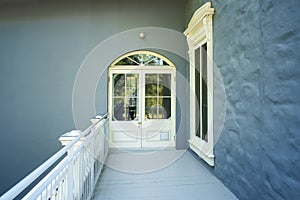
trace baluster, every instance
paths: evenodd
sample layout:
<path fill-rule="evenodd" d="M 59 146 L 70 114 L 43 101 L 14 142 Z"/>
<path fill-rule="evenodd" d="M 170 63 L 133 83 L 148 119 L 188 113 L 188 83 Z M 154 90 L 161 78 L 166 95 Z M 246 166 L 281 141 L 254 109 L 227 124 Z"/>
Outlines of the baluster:
<path fill-rule="evenodd" d="M 68 165 L 66 184 L 67 188 L 65 189 L 67 190 L 66 195 L 67 198 L 65 199 L 73 199 L 73 190 L 74 186 L 73 181 L 73 170 L 75 162 L 75 161 L 73 158 L 72 160 Z"/>

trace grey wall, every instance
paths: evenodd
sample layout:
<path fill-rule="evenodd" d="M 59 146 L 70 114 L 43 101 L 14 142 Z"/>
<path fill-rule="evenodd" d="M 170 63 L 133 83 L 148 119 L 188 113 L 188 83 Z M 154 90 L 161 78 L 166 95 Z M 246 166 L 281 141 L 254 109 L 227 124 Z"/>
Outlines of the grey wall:
<path fill-rule="evenodd" d="M 214 172 L 236 195 L 239 199 L 300 199 L 300 182 L 300 95 L 299 91 L 300 85 L 300 14 L 299 10 L 300 4 L 298 0 L 281 1 L 277 0 L 262 1 L 258 0 L 249 1 L 229 0 L 212 0 L 212 4 L 215 9 L 214 22 L 214 61 L 223 76 L 227 98 L 226 115 L 226 122 L 220 138 L 215 147 L 215 162 Z M 204 1 L 196 0 L 189 0 L 187 6 L 187 23 L 195 9 L 200 7 Z"/>
<path fill-rule="evenodd" d="M 114 0 L 110 1 L 71 1 L 51 1 L 47 2 L 35 1 L 1 1 L 0 6 L 0 87 L 1 94 L 0 115 L 1 134 L 0 147 L 0 195 L 57 151 L 61 146 L 57 139 L 64 133 L 75 128 L 72 113 L 72 91 L 76 73 L 87 54 L 99 43 L 112 35 L 128 29 L 148 26 L 169 28 L 181 32 L 185 29 L 184 2 L 171 0 L 162 1 L 154 0 L 150 3 L 136 0 L 132 1 Z M 106 111 L 106 95 L 96 97 L 102 106 L 97 106 L 97 112 L 101 113 Z M 105 89 L 106 77 L 104 77 L 98 88 Z M 180 59 L 171 61 L 180 66 Z M 181 69 L 185 72 L 185 65 Z"/>

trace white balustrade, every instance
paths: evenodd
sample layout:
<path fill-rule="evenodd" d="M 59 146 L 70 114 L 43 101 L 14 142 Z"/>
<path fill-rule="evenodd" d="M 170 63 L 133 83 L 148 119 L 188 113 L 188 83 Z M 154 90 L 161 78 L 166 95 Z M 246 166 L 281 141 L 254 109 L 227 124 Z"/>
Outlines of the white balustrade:
<path fill-rule="evenodd" d="M 52 167 L 54 168 L 32 188 L 22 199 L 51 200 L 88 200 L 92 198 L 93 192 L 97 181 L 99 177 L 108 152 L 108 114 L 107 114 L 100 118 L 91 120 L 93 124 L 84 131 L 75 130 L 65 134 L 59 139 L 65 147 L 59 151 L 48 160 L 21 181 L 7 192 L 0 197 L 0 200 L 11 200 L 20 195 L 22 191 L 29 187 L 34 181 Z"/>

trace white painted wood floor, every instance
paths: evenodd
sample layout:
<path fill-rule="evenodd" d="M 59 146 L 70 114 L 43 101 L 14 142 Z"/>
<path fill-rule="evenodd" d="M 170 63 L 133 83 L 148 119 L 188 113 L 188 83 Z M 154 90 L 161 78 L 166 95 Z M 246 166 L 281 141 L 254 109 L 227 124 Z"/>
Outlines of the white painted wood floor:
<path fill-rule="evenodd" d="M 185 200 L 215 200 L 237 199 L 217 178 L 210 174 L 206 167 L 193 156 L 190 152 L 186 151 L 165 150 L 159 151 L 155 154 L 151 153 L 127 152 L 118 151 L 112 152 L 108 155 L 107 163 L 100 177 L 95 189 L 94 196 L 94 200 Z M 169 165 L 165 166 L 167 162 Z M 159 169 L 154 171 L 154 169 Z"/>

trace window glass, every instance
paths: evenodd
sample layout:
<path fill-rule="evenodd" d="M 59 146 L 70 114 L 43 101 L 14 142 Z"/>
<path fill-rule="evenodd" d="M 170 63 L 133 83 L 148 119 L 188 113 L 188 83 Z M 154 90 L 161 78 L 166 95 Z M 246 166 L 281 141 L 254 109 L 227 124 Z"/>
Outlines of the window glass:
<path fill-rule="evenodd" d="M 200 112 L 201 114 L 200 107 L 200 71 L 200 47 L 196 49 L 194 53 L 195 53 L 195 59 L 194 63 L 195 69 L 195 97 L 196 95 L 195 102 L 195 110 L 196 108 L 195 115 L 195 124 L 196 136 L 199 137 L 200 137 Z"/>
<path fill-rule="evenodd" d="M 201 104 L 202 112 L 202 139 L 206 141 L 206 142 L 208 141 L 208 137 L 207 133 L 208 129 L 208 106 L 207 101 L 208 103 L 207 97 L 208 99 L 207 94 L 208 89 L 207 86 L 207 45 L 206 43 L 201 46 L 201 61 L 202 79 L 202 100 Z"/>
<path fill-rule="evenodd" d="M 150 54 L 135 54 L 126 57 L 116 63 L 115 65 L 131 65 L 148 66 L 158 66 L 169 65 L 164 60 L 160 58 Z"/>

